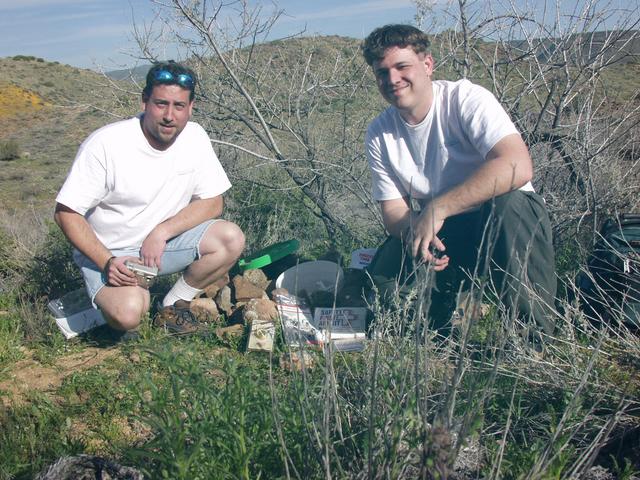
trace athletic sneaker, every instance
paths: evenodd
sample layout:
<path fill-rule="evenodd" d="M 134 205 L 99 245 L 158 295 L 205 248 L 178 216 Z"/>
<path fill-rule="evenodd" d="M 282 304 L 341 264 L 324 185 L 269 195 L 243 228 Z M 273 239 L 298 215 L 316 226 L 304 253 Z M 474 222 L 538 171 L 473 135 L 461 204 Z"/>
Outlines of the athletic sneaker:
<path fill-rule="evenodd" d="M 162 328 L 168 333 L 175 335 L 187 335 L 197 333 L 200 328 L 200 324 L 190 309 L 190 302 L 182 300 L 178 300 L 171 306 L 163 307 L 159 309 L 153 320 L 153 327 Z"/>

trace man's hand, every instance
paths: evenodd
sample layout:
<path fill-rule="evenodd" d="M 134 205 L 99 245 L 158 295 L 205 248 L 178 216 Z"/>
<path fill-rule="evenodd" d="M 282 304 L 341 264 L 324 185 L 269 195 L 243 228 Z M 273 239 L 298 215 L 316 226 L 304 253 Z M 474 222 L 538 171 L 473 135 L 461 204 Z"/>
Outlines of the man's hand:
<path fill-rule="evenodd" d="M 449 261 L 449 257 L 441 253 L 445 251 L 445 244 L 438 238 L 437 234 L 442 227 L 446 218 L 437 206 L 431 203 L 425 206 L 415 222 L 409 228 L 409 238 L 412 257 L 418 261 L 422 261 L 431 263 L 435 271 L 443 271 L 448 265 Z"/>
<path fill-rule="evenodd" d="M 161 267 L 161 258 L 166 247 L 167 241 L 165 234 L 163 232 L 162 223 L 152 230 L 143 242 L 140 251 L 140 256 L 143 264 L 147 266 L 154 266 L 160 269 Z"/>
<path fill-rule="evenodd" d="M 134 286 L 138 285 L 137 279 L 134 273 L 123 264 L 128 260 L 139 261 L 138 257 L 124 256 L 121 257 L 114 257 L 110 259 L 103 269 L 107 285 L 116 287 L 125 286 Z"/>
<path fill-rule="evenodd" d="M 445 245 L 437 236 L 447 217 L 444 209 L 435 200 L 425 205 L 421 213 L 413 212 L 408 197 L 382 201 L 381 208 L 385 227 L 390 234 L 407 242 L 407 248 L 416 262 L 430 262 L 436 271 L 444 270 L 448 266 L 449 257 L 441 254 L 445 249 Z"/>

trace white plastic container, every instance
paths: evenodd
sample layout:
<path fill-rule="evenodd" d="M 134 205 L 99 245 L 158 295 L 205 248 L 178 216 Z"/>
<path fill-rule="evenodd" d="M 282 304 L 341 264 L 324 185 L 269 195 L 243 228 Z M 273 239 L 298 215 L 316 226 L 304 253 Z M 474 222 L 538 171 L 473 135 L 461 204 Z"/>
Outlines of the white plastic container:
<path fill-rule="evenodd" d="M 319 291 L 325 291 L 333 294 L 336 288 L 336 283 L 339 290 L 343 279 L 343 270 L 338 264 L 328 261 L 319 260 L 310 262 L 301 263 L 283 272 L 276 280 L 275 284 L 277 288 L 284 288 L 293 294 L 299 296 L 304 290 L 309 295 Z"/>

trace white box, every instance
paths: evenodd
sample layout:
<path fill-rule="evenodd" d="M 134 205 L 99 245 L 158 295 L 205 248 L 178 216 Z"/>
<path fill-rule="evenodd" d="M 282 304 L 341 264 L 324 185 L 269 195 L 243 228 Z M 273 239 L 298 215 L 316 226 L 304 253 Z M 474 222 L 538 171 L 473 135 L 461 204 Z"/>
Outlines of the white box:
<path fill-rule="evenodd" d="M 271 352 L 273 349 L 273 344 L 275 336 L 275 323 L 271 320 L 257 320 L 252 321 L 247 348 L 250 351 L 264 351 Z"/>
<path fill-rule="evenodd" d="M 377 251 L 377 248 L 364 248 L 353 251 L 351 255 L 351 261 L 350 268 L 355 269 L 365 269 L 371 262 L 374 256 Z"/>
<path fill-rule="evenodd" d="M 332 340 L 331 344 L 332 344 L 334 351 L 341 352 L 359 352 L 364 350 L 365 346 L 365 337 L 360 338 L 352 339 L 340 339 Z"/>
<path fill-rule="evenodd" d="M 51 300 L 48 304 L 48 308 L 53 315 L 57 325 L 66 339 L 70 339 L 80 334 L 107 323 L 106 322 L 100 311 L 92 306 L 91 302 L 84 288 L 69 292 L 59 299 Z"/>
<path fill-rule="evenodd" d="M 313 322 L 313 326 L 321 332 L 326 340 L 349 339 L 364 339 L 366 336 L 366 325 L 367 309 L 364 307 L 340 307 L 338 308 L 316 308 L 314 312 Z"/>

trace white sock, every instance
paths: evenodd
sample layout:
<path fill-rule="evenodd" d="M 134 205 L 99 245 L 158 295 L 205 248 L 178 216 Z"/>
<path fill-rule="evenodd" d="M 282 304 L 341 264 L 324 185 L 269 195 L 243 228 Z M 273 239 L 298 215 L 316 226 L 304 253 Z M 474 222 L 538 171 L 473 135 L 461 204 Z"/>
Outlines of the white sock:
<path fill-rule="evenodd" d="M 169 291 L 164 298 L 162 303 L 164 307 L 172 305 L 178 300 L 182 300 L 189 301 L 193 300 L 195 296 L 202 292 L 203 290 L 192 287 L 186 283 L 182 274 L 174 285 Z"/>

